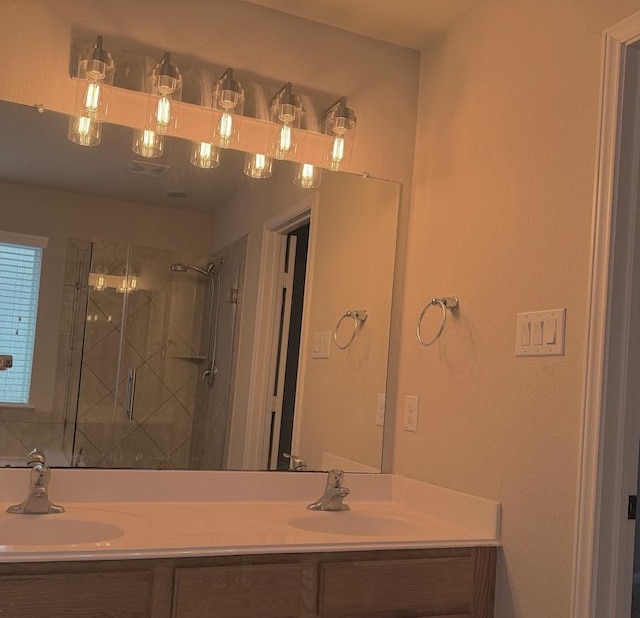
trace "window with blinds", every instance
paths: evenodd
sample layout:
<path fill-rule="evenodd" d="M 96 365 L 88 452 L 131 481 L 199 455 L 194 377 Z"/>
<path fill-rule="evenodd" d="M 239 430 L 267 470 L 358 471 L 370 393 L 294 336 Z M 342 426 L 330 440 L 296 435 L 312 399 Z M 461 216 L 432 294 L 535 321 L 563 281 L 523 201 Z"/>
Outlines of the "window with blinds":
<path fill-rule="evenodd" d="M 0 403 L 19 404 L 27 404 L 29 400 L 35 338 L 38 303 L 43 246 L 46 246 L 46 239 L 15 234 L 0 233 L 0 354 L 9 354 L 13 356 L 13 368 L 0 372 Z M 8 239 L 28 240 L 30 244 L 20 244 L 2 241 Z"/>

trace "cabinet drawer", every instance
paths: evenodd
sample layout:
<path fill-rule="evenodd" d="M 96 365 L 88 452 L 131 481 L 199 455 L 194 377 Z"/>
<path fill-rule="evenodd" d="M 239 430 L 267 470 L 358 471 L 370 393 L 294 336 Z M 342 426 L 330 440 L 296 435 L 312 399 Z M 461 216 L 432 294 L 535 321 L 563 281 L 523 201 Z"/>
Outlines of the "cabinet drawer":
<path fill-rule="evenodd" d="M 360 561 L 323 564 L 321 570 L 320 616 L 332 616 L 360 615 L 369 617 L 405 611 L 414 616 L 471 615 L 474 598 L 474 557 L 469 555 L 425 559 Z"/>
<path fill-rule="evenodd" d="M 32 618 L 39 616 L 50 618 L 134 618 L 147 618 L 151 594 L 152 576 L 150 572 L 134 572 L 120 573 L 107 572 L 87 574 L 51 574 L 8 576 L 0 576 L 0 616 L 8 618 Z"/>
<path fill-rule="evenodd" d="M 177 568 L 176 571 L 173 618 L 290 618 L 314 615 L 317 595 L 316 581 L 317 571 L 315 565 L 285 564 L 281 565 L 255 565 L 224 567 Z"/>

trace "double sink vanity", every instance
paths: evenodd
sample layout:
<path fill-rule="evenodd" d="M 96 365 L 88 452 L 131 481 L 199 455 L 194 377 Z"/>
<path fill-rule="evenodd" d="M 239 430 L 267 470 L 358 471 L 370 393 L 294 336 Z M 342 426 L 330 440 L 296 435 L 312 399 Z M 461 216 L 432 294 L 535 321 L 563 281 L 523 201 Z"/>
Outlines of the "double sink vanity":
<path fill-rule="evenodd" d="M 496 549 L 499 544 L 500 508 L 497 503 L 393 475 L 346 474 L 343 481 L 350 494 L 341 496 L 351 509 L 340 511 L 309 510 L 306 506 L 321 495 L 328 475 L 324 473 L 207 472 L 110 470 L 54 470 L 48 488 L 51 500 L 63 507 L 65 512 L 40 515 L 6 513 L 8 506 L 23 504 L 33 469 L 2 469 L 0 477 L 0 616 L 14 618 L 45 616 L 49 618 L 290 618 L 324 616 L 366 618 L 413 618 L 441 616 L 488 618 L 493 615 Z"/>

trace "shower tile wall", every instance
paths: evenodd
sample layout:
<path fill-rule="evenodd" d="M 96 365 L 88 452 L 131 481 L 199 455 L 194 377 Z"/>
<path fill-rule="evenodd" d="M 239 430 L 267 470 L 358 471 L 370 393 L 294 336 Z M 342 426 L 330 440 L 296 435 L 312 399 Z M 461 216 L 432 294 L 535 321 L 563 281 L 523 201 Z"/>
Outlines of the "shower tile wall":
<path fill-rule="evenodd" d="M 195 394 L 204 365 L 197 357 L 202 351 L 201 330 L 206 280 L 170 271 L 171 257 L 167 252 L 133 247 L 130 256 L 131 272 L 137 279 L 136 289 L 124 294 L 113 288 L 89 290 L 75 446 L 76 457 L 80 452 L 80 465 L 112 467 L 140 467 L 187 468 L 193 421 Z M 124 276 L 127 266 L 127 247 L 121 243 L 94 243 L 92 272 Z M 129 369 L 137 370 L 133 419 L 128 419 L 124 411 Z M 119 372 L 118 363 L 123 328 L 124 342 Z"/>

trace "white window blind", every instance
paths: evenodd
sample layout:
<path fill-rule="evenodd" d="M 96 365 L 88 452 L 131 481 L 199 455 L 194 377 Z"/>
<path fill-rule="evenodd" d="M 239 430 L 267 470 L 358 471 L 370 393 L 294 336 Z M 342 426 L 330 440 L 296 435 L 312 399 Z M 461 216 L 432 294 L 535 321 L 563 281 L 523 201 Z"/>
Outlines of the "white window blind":
<path fill-rule="evenodd" d="M 42 256 L 43 247 L 46 246 L 46 238 L 36 246 L 29 246 L 36 243 L 36 237 L 19 236 L 0 233 L 0 354 L 11 354 L 13 358 L 13 368 L 0 372 L 0 403 L 28 404 L 29 399 L 36 325 Z M 30 245 L 13 243 L 14 238 L 18 241 L 26 242 Z"/>

